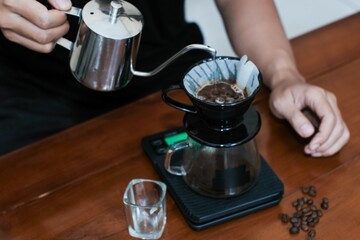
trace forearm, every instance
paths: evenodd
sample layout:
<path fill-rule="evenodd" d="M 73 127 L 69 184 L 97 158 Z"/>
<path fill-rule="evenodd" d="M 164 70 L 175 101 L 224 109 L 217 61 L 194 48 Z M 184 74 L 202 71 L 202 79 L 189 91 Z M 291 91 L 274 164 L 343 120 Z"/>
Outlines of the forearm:
<path fill-rule="evenodd" d="M 278 83 L 288 79 L 292 81 L 305 81 L 298 72 L 290 44 L 285 35 L 273 1 L 267 0 L 217 0 L 217 4 L 222 16 L 232 45 L 235 51 L 239 55 L 246 54 L 260 69 L 263 75 L 264 83 L 272 90 Z M 292 77 L 295 75 L 299 76 L 296 78 Z"/>

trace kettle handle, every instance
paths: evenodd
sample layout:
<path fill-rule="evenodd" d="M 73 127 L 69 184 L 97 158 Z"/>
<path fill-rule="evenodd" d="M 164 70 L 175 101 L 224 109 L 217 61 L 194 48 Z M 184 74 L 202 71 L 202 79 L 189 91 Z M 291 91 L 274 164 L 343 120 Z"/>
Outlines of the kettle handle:
<path fill-rule="evenodd" d="M 191 44 L 187 46 L 186 46 L 167 60 L 159 66 L 152 71 L 148 72 L 143 72 L 135 70 L 132 61 L 131 64 L 131 71 L 133 75 L 141 77 L 149 77 L 153 76 L 159 72 L 179 57 L 185 53 L 192 50 L 202 50 L 207 52 L 213 57 L 217 56 L 216 55 L 216 50 L 206 45 L 202 44 Z"/>
<path fill-rule="evenodd" d="M 62 37 L 63 38 L 58 39 L 56 43 L 57 44 L 69 50 L 73 50 L 72 49 L 74 43 L 71 41 L 67 39 Z M 75 16 L 80 18 L 82 10 L 81 8 L 73 7 L 69 10 L 68 11 L 64 11 L 65 14 Z"/>
<path fill-rule="evenodd" d="M 169 147 L 165 155 L 164 166 L 167 171 L 171 174 L 178 176 L 183 176 L 187 174 L 182 166 L 172 166 L 171 161 L 173 155 L 176 151 L 184 149 L 190 146 L 188 142 L 186 141 L 182 142 L 180 142 L 173 145 Z"/>
<path fill-rule="evenodd" d="M 162 89 L 162 98 L 164 102 L 173 107 L 177 109 L 185 112 L 192 113 L 196 114 L 197 112 L 196 108 L 194 106 L 183 103 L 173 99 L 174 98 L 169 97 L 168 94 L 171 91 L 179 90 L 183 88 L 179 85 L 173 85 L 165 89 Z"/>

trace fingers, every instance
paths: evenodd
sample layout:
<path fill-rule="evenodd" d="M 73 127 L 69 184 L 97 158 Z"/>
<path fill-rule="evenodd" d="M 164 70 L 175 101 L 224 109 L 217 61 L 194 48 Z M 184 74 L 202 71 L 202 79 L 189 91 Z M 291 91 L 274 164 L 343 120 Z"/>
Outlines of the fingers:
<path fill-rule="evenodd" d="M 304 152 L 314 157 L 320 157 L 331 156 L 340 150 L 348 141 L 350 137 L 349 131 L 344 121 L 338 108 L 336 98 L 332 93 L 328 92 L 321 88 L 305 83 L 290 83 L 272 91 L 270 99 L 270 107 L 275 116 L 287 119 L 299 135 L 303 137 L 311 137 L 317 128 L 316 134 L 312 138 L 309 144 L 304 147 Z M 315 119 L 310 118 L 306 111 L 301 110 L 308 108 L 315 114 L 317 121 L 312 121 Z"/>
<path fill-rule="evenodd" d="M 25 47 L 34 51 L 45 53 L 47 53 L 51 52 L 54 48 L 57 42 L 53 41 L 48 42 L 50 41 L 43 42 L 39 41 L 35 41 L 23 36 L 18 34 L 15 32 L 4 32 L 4 35 L 8 36 L 7 38 L 13 42 L 17 43 Z"/>
<path fill-rule="evenodd" d="M 294 129 L 300 136 L 305 138 L 309 137 L 314 133 L 315 129 L 313 125 L 309 119 L 301 112 L 302 106 L 295 103 L 301 101 L 294 101 L 294 97 L 290 91 L 286 90 L 282 90 L 279 92 L 273 91 L 270 100 L 270 107 L 275 116 L 282 119 L 284 118 L 287 119 L 290 124 Z"/>
<path fill-rule="evenodd" d="M 307 117 L 299 110 L 295 104 L 290 104 L 286 107 L 283 109 L 290 109 L 288 110 L 283 112 L 283 116 L 288 120 L 290 124 L 299 135 L 304 138 L 310 137 L 315 131 L 315 129 L 313 125 Z"/>
<path fill-rule="evenodd" d="M 16 1 L 7 1 L 8 5 L 7 6 L 10 16 L 16 15 L 20 16 L 25 19 L 30 23 L 41 29 L 48 29 L 56 27 L 65 23 L 67 19 L 66 15 L 63 12 L 55 10 L 49 10 L 43 5 L 37 1 L 27 0 L 20 0 Z M 21 27 L 24 22 L 17 22 L 18 19 L 13 19 L 13 16 L 12 19 L 6 22 L 7 27 L 15 30 L 25 27 Z"/>
<path fill-rule="evenodd" d="M 329 92 L 325 92 L 325 96 L 322 100 L 318 100 L 322 103 L 317 105 L 323 107 L 321 110 L 317 108 L 317 113 L 322 120 L 319 129 L 318 133 L 314 136 L 310 143 L 304 149 L 305 153 L 309 154 L 315 157 L 330 156 L 334 154 L 340 150 L 348 141 L 350 137 L 349 131 L 346 125 L 341 116 L 341 114 L 338 108 L 335 96 Z"/>
<path fill-rule="evenodd" d="M 323 151 L 319 148 L 317 152 L 312 155 L 315 157 L 322 157 L 320 156 L 326 157 L 331 156 L 335 154 L 348 142 L 350 138 L 350 134 L 348 129 L 346 127 L 342 133 L 339 139 L 338 137 L 337 140 L 328 148 Z"/>
<path fill-rule="evenodd" d="M 66 15 L 62 12 L 57 10 L 49 10 L 39 2 L 30 0 L 20 0 L 16 1 L 6 1 L 7 5 L 2 11 L 7 16 L 1 19 L 1 29 L 5 37 L 10 40 L 33 50 L 41 52 L 48 52 L 52 50 L 57 40 L 67 32 L 69 28 Z"/>
<path fill-rule="evenodd" d="M 349 141 L 350 135 L 349 131 L 346 127 L 344 130 L 345 131 L 340 132 L 339 136 L 335 136 L 337 137 L 332 139 L 333 143 L 328 146 L 330 147 L 322 146 L 321 148 L 321 145 L 317 148 L 314 150 L 309 149 L 309 145 L 306 146 L 304 150 L 305 152 L 306 153 L 314 157 L 327 157 L 331 156 L 335 154 Z"/>
<path fill-rule="evenodd" d="M 306 90 L 304 94 L 304 101 L 306 106 L 307 106 L 317 115 L 321 122 L 320 124 L 318 133 L 315 135 L 309 145 L 310 149 L 313 151 L 316 149 L 328 139 L 331 133 L 331 130 L 335 127 L 336 123 L 339 113 L 335 112 L 326 95 L 326 92 L 322 89 L 314 86 Z"/>
<path fill-rule="evenodd" d="M 48 2 L 56 9 L 66 11 L 64 10 L 69 10 L 71 8 L 72 4 L 70 0 L 49 0 Z"/>

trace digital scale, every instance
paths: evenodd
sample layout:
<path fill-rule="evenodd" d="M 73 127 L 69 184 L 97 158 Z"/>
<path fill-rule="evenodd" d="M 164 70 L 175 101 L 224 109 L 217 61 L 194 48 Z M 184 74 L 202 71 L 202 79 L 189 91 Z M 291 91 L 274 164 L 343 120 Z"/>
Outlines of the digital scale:
<path fill-rule="evenodd" d="M 196 230 L 201 230 L 209 227 L 218 224 L 237 218 L 242 217 L 254 212 L 277 205 L 282 198 L 284 190 L 284 185 L 265 160 L 261 157 L 261 169 L 259 178 L 253 187 L 248 191 L 239 196 L 227 198 L 213 198 L 204 196 L 197 193 L 187 186 L 182 177 L 170 174 L 164 167 L 164 158 L 167 147 L 173 144 L 187 139 L 187 134 L 183 128 L 177 128 L 149 136 L 143 138 L 141 143 L 146 153 L 154 166 L 162 181 L 166 183 L 168 190 L 190 227 Z M 177 161 L 181 162 L 181 152 L 176 157 Z"/>

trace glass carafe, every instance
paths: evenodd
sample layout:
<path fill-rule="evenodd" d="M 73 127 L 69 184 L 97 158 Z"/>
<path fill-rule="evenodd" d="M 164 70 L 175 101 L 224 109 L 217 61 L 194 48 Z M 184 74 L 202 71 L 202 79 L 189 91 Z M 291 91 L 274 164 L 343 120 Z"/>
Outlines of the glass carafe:
<path fill-rule="evenodd" d="M 216 147 L 205 145 L 189 137 L 186 141 L 174 144 L 167 151 L 164 164 L 167 171 L 174 175 L 182 176 L 187 185 L 197 192 L 206 196 L 223 198 L 240 195 L 248 190 L 255 184 L 260 172 L 261 163 L 255 139 L 251 139 L 245 143 L 236 146 L 228 147 Z M 182 161 L 180 165 L 174 164 L 174 153 L 182 150 Z"/>

